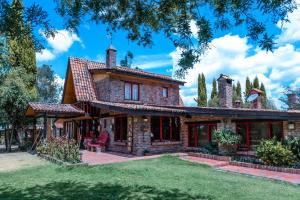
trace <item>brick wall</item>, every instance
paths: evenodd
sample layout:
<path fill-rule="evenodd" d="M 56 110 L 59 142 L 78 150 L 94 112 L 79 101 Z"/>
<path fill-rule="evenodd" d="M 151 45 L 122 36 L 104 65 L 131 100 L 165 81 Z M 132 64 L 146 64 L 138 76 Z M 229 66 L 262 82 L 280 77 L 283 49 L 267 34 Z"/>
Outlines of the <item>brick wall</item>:
<path fill-rule="evenodd" d="M 165 105 L 179 105 L 180 98 L 179 95 L 179 86 L 177 85 L 170 86 L 156 83 L 157 84 L 145 82 L 140 84 L 140 99 L 138 103 L 148 104 Z M 96 80 L 95 82 L 97 94 L 97 98 L 100 100 L 114 102 L 129 102 L 126 100 L 124 100 L 124 93 L 125 95 L 124 86 L 124 81 L 110 77 L 107 77 L 100 80 Z M 168 87 L 168 97 L 163 97 L 162 94 L 163 87 Z"/>

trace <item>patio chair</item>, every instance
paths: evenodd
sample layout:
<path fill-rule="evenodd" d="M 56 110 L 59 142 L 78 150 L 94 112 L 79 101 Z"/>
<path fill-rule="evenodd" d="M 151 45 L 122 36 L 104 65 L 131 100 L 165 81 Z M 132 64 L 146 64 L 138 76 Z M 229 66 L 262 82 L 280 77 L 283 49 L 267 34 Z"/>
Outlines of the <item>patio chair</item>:
<path fill-rule="evenodd" d="M 93 142 L 92 140 L 88 142 L 87 147 L 87 149 L 93 151 L 95 148 L 96 152 L 98 149 L 102 151 L 104 151 L 108 143 L 109 135 L 107 131 L 105 131 L 101 133 L 96 140 L 96 142 Z"/>

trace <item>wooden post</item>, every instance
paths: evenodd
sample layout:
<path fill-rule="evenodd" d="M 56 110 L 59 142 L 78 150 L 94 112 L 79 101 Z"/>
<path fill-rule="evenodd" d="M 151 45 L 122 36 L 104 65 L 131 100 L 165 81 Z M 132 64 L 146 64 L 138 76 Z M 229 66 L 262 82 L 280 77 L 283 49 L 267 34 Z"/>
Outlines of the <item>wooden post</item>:
<path fill-rule="evenodd" d="M 44 125 L 43 136 L 43 141 L 46 142 L 47 130 L 47 116 L 45 113 L 43 120 L 44 118 L 44 123 L 43 121 Z"/>

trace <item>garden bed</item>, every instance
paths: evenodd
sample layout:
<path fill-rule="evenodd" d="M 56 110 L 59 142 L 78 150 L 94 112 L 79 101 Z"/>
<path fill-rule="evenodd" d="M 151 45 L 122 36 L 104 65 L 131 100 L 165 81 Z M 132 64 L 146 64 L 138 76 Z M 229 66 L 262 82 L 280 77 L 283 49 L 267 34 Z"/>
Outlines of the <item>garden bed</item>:
<path fill-rule="evenodd" d="M 271 171 L 282 172 L 286 173 L 299 174 L 300 176 L 300 169 L 291 168 L 281 167 L 270 166 L 266 165 L 250 163 L 246 162 L 240 162 L 232 160 L 228 162 L 231 165 L 244 167 L 251 168 L 267 170 Z"/>
<path fill-rule="evenodd" d="M 63 161 L 48 155 L 42 154 L 38 154 L 38 156 L 44 159 L 56 164 L 61 165 L 68 167 L 84 166 L 87 166 L 87 163 L 80 162 L 78 163 L 71 163 Z"/>
<path fill-rule="evenodd" d="M 191 156 L 199 157 L 204 158 L 216 160 L 221 161 L 225 161 L 230 162 L 232 158 L 229 156 L 223 156 L 219 155 L 207 154 L 195 152 L 189 152 L 188 155 Z"/>

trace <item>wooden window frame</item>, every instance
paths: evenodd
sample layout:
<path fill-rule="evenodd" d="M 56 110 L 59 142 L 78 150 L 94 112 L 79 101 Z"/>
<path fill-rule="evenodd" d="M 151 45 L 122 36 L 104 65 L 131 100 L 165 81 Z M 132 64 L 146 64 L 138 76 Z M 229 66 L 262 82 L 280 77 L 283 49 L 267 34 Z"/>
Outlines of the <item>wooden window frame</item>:
<path fill-rule="evenodd" d="M 273 135 L 272 125 L 278 123 L 276 124 L 281 124 L 281 139 L 282 141 L 284 137 L 283 126 L 283 122 L 281 121 L 244 121 L 240 122 L 236 122 L 236 133 L 238 133 L 238 124 L 242 124 L 246 125 L 246 146 L 249 150 L 251 145 L 250 143 L 250 139 L 251 125 L 254 123 L 263 122 L 268 124 L 268 139 L 272 139 Z"/>
<path fill-rule="evenodd" d="M 125 116 L 121 115 L 123 116 L 118 116 L 114 117 L 114 141 L 117 142 L 125 142 L 128 140 L 123 140 L 123 130 L 124 132 L 123 128 L 124 130 L 123 118 L 126 118 L 127 120 L 127 116 Z M 120 119 L 120 140 L 117 140 L 116 133 L 116 123 L 117 119 Z M 128 128 L 128 123 L 127 126 Z M 127 130 L 126 131 L 127 133 Z"/>
<path fill-rule="evenodd" d="M 217 129 L 217 124 L 215 123 L 196 123 L 194 124 L 190 124 L 188 127 L 188 134 L 193 134 L 194 137 L 193 146 L 189 145 L 191 144 L 191 140 L 190 142 L 189 137 L 188 135 L 188 146 L 191 147 L 198 147 L 197 132 L 197 126 L 203 125 L 207 126 L 207 130 L 208 140 L 210 144 L 212 141 L 212 127 L 216 127 Z M 194 128 L 193 133 L 191 133 L 192 128 Z"/>
<path fill-rule="evenodd" d="M 163 87 L 162 90 L 162 97 L 167 98 L 169 97 L 169 88 L 167 87 Z M 166 96 L 164 96 L 164 90 L 166 90 Z"/>
<path fill-rule="evenodd" d="M 140 101 L 140 83 L 133 82 L 127 81 L 126 81 L 124 83 L 124 100 L 133 101 Z M 137 100 L 133 99 L 133 85 L 137 85 L 138 87 L 138 98 Z M 130 88 L 131 94 L 130 92 L 130 97 L 128 100 L 126 97 L 126 84 L 130 84 Z"/>
<path fill-rule="evenodd" d="M 162 142 L 164 141 L 163 136 L 163 119 L 167 119 L 171 120 L 169 122 L 169 129 L 170 139 L 165 141 L 169 141 L 172 142 L 173 140 L 173 129 L 172 124 L 173 120 L 172 122 L 173 119 L 176 120 L 176 117 L 164 117 L 160 116 L 159 119 L 159 134 L 160 138 L 159 141 Z M 179 140 L 180 142 L 180 138 L 179 136 Z M 179 133 L 180 135 L 180 130 Z M 176 139 L 175 141 L 177 141 Z"/>

